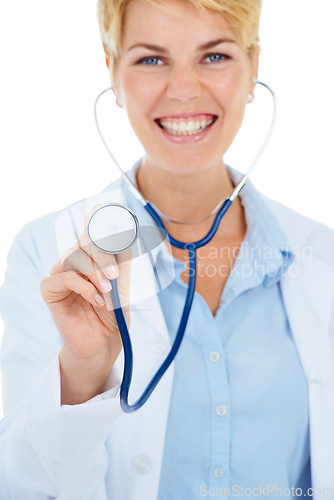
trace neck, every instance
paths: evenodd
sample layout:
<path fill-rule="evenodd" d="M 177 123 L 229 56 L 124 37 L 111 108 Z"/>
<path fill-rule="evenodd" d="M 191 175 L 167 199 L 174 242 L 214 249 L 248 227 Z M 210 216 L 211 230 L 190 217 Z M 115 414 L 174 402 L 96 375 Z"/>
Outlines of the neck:
<path fill-rule="evenodd" d="M 233 185 L 229 177 L 226 167 L 221 160 L 218 164 L 205 171 L 189 175 L 178 174 L 152 165 L 145 157 L 137 175 L 137 182 L 140 190 L 144 197 L 158 207 L 163 214 L 172 219 L 179 221 L 190 221 L 202 219 L 212 212 L 221 201 L 231 195 L 233 191 Z M 221 237 L 232 239 L 244 234 L 246 226 L 243 208 L 238 197 L 233 203 L 224 217 L 218 232 Z M 203 237 L 209 230 L 216 214 L 197 224 L 179 224 L 163 221 L 167 230 L 174 237 L 183 241 L 195 241 Z"/>

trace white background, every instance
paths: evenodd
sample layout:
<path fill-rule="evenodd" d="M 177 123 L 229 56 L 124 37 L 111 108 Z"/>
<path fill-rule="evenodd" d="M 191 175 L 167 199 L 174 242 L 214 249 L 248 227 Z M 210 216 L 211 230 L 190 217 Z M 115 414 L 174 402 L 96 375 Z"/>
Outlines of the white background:
<path fill-rule="evenodd" d="M 109 84 L 97 26 L 95 1 L 65 0 L 50 3 L 43 0 L 17 0 L 13 2 L 2 2 L 0 10 L 1 82 L 0 104 L 1 136 L 0 160 L 1 170 L 0 197 L 1 213 L 0 284 L 3 280 L 8 250 L 15 235 L 26 222 L 77 200 L 99 192 L 116 176 L 116 172 L 95 131 L 92 109 L 96 94 Z M 334 16 L 334 0 L 264 0 L 261 27 L 262 51 L 259 78 L 275 87 L 279 104 L 278 119 L 274 135 L 252 178 L 257 187 L 268 195 L 309 216 L 334 228 L 333 169 L 334 158 L 333 149 L 334 80 L 333 63 L 334 33 L 332 27 Z M 263 97 L 259 88 L 254 103 L 248 107 L 251 116 L 246 122 L 241 148 L 235 148 L 228 158 L 230 164 L 241 170 L 248 169 L 251 154 L 260 142 L 261 122 L 267 123 L 270 116 L 270 99 Z M 129 167 L 139 152 L 137 145 L 129 146 L 129 134 L 118 133 L 116 142 L 123 151 L 121 159 L 125 168 Z M 119 113 L 112 116 L 114 132 L 117 132 Z M 125 156 L 132 148 L 132 154 Z"/>

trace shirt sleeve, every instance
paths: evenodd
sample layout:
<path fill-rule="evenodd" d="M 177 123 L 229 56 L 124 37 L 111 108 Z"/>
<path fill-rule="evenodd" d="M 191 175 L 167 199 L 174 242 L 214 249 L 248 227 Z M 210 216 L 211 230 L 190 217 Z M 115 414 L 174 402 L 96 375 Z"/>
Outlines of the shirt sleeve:
<path fill-rule="evenodd" d="M 85 403 L 71 406 L 61 405 L 60 388 L 59 354 L 61 339 L 47 307 L 44 303 L 40 291 L 40 281 L 49 274 L 50 268 L 58 259 L 54 237 L 52 220 L 43 218 L 38 224 L 32 223 L 25 226 L 16 237 L 8 255 L 8 264 L 4 283 L 0 290 L 0 311 L 5 324 L 5 329 L 1 349 L 1 362 L 4 408 L 4 417 L 0 423 L 0 498 L 26 499 L 86 499 L 107 500 L 104 481 L 108 465 L 108 459 L 105 442 L 112 425 L 121 413 L 118 395 L 119 381 L 113 376 L 108 377 L 103 393 Z"/>

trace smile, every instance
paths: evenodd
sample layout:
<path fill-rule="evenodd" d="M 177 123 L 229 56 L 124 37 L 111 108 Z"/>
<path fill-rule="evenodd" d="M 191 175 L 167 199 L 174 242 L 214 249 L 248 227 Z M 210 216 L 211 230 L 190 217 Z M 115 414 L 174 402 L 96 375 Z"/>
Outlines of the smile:
<path fill-rule="evenodd" d="M 188 136 L 198 134 L 205 130 L 213 124 L 217 117 L 216 115 L 199 114 L 186 118 L 164 117 L 155 121 L 163 130 L 169 134 L 176 136 Z"/>

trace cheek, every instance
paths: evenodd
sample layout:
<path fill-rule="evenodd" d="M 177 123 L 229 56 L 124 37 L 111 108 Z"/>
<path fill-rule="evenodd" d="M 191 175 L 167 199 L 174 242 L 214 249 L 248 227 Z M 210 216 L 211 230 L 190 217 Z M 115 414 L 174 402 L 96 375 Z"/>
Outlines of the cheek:
<path fill-rule="evenodd" d="M 148 98 L 147 86 L 141 86 L 135 85 L 130 81 L 124 89 L 123 95 L 124 97 L 124 107 L 130 124 L 135 134 L 144 147 L 146 146 L 147 138 L 150 132 L 149 124 L 147 118 L 149 116 L 151 107 L 150 102 L 151 102 Z"/>
<path fill-rule="evenodd" d="M 226 114 L 230 112 L 239 114 L 242 113 L 247 103 L 247 96 L 250 90 L 249 76 L 243 68 L 232 71 L 228 71 L 218 74 L 213 74 L 211 78 L 206 78 L 205 85 L 214 100 L 216 100 L 223 109 Z"/>
<path fill-rule="evenodd" d="M 246 103 L 246 98 L 249 91 L 248 87 L 249 87 L 248 79 L 247 75 L 246 75 L 241 72 L 237 72 L 231 74 L 228 81 L 226 83 L 226 89 L 227 95 L 231 101 L 235 103 L 242 102 Z"/>
<path fill-rule="evenodd" d="M 152 126 L 156 126 L 153 121 L 158 112 L 157 110 L 161 104 L 161 93 L 157 85 L 148 85 L 147 79 L 143 78 L 136 78 L 135 82 L 133 78 L 128 78 L 124 83 L 124 89 L 123 93 L 124 99 L 124 107 L 127 113 L 131 125 L 135 133 L 141 142 L 148 134 L 152 133 Z"/>
<path fill-rule="evenodd" d="M 130 116 L 142 115 L 146 113 L 149 107 L 150 98 L 149 100 L 148 97 L 147 85 L 142 84 L 138 81 L 134 81 L 133 78 L 125 78 L 122 83 L 122 89 L 121 93 L 124 105 L 124 106 L 130 118 Z"/>
<path fill-rule="evenodd" d="M 154 80 L 150 81 L 151 80 L 146 74 L 139 71 L 131 71 L 131 68 L 124 71 L 121 79 L 120 80 L 120 85 L 123 90 L 124 94 L 129 97 L 132 101 L 135 99 L 139 99 L 148 100 L 152 94 L 153 90 L 156 85 Z M 148 88 L 150 90 L 148 93 Z"/>

